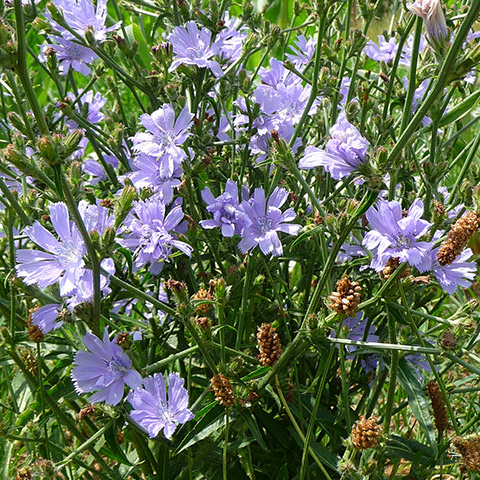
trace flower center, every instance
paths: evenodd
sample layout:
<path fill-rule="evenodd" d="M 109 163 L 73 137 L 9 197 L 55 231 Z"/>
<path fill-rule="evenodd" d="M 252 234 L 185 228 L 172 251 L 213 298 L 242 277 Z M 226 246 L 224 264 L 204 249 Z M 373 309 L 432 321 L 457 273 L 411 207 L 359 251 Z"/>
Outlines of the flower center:
<path fill-rule="evenodd" d="M 272 224 L 272 220 L 270 220 L 266 215 L 258 218 L 256 223 L 257 227 L 261 232 L 263 234 L 264 234 L 270 230 L 271 230 Z"/>

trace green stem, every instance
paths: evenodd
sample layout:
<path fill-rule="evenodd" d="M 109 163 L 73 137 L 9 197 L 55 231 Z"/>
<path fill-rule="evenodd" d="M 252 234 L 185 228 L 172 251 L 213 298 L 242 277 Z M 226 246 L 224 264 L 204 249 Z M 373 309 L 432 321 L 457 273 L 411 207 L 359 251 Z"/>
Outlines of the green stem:
<path fill-rule="evenodd" d="M 24 225 L 28 226 L 32 224 L 32 222 L 26 214 L 16 199 L 7 186 L 2 178 L 0 178 L 0 189 L 3 194 L 6 198 L 21 220 Z"/>
<path fill-rule="evenodd" d="M 300 427 L 296 421 L 294 416 L 290 409 L 281 389 L 277 374 L 275 376 L 275 383 L 279 398 L 291 422 L 300 438 L 304 444 L 306 440 L 304 435 Z M 311 456 L 324 475 L 327 480 L 331 480 L 331 478 L 323 465 L 320 460 L 315 453 L 311 446 L 309 446 L 308 451 Z"/>
<path fill-rule="evenodd" d="M 390 378 L 388 388 L 388 392 L 387 401 L 385 409 L 384 422 L 384 429 L 385 435 L 388 435 L 391 421 L 396 389 L 396 385 L 399 362 L 399 355 L 398 350 L 392 350 L 390 366 Z M 395 320 L 392 314 L 388 311 L 387 315 L 388 321 L 388 328 L 390 341 L 393 345 L 397 343 L 396 334 L 396 329 Z"/>
<path fill-rule="evenodd" d="M 50 134 L 45 118 L 38 102 L 37 97 L 33 89 L 28 72 L 26 60 L 26 42 L 25 37 L 23 8 L 21 0 L 14 0 L 14 5 L 16 26 L 17 46 L 18 44 L 17 57 L 17 73 L 23 86 L 24 92 L 29 102 L 38 125 L 40 132 L 44 135 L 48 136 Z"/>
<path fill-rule="evenodd" d="M 228 410 L 227 408 L 225 415 L 224 441 L 223 445 L 222 454 L 222 464 L 223 480 L 228 480 L 228 472 L 227 457 L 228 449 L 229 427 L 229 417 Z"/>

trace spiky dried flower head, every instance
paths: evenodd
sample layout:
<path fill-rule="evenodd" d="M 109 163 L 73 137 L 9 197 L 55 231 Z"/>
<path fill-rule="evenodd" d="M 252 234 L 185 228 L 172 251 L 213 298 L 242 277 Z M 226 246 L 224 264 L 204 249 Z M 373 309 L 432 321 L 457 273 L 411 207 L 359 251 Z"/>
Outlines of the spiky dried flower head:
<path fill-rule="evenodd" d="M 18 470 L 16 475 L 15 480 L 30 480 L 34 477 L 32 477 L 32 472 L 30 468 L 26 466 L 24 466 Z"/>
<path fill-rule="evenodd" d="M 387 280 L 397 269 L 400 265 L 400 262 L 398 257 L 392 257 L 388 259 L 388 260 L 385 267 L 384 268 L 379 274 L 379 275 L 382 279 Z M 409 275 L 410 275 L 410 268 L 407 266 L 401 275 L 401 278 L 403 278 Z"/>
<path fill-rule="evenodd" d="M 44 335 L 39 327 L 39 326 L 33 324 L 32 321 L 31 317 L 33 313 L 39 309 L 41 307 L 38 305 L 30 309 L 29 308 L 29 313 L 27 321 L 28 331 L 27 331 L 30 342 L 31 341 L 38 343 L 44 340 Z"/>
<path fill-rule="evenodd" d="M 195 310 L 198 314 L 205 315 L 210 311 L 212 307 L 212 303 L 208 303 L 214 300 L 213 295 L 207 290 L 201 287 L 191 298 L 194 302 L 195 306 Z M 208 301 L 202 304 L 202 300 L 206 300 Z"/>
<path fill-rule="evenodd" d="M 92 404 L 93 405 L 89 405 L 81 409 L 77 415 L 77 419 L 80 420 L 81 420 L 86 417 L 90 417 L 94 415 L 96 411 L 96 409 L 94 405 Z"/>
<path fill-rule="evenodd" d="M 352 442 L 357 449 L 362 450 L 374 448 L 378 445 L 378 440 L 382 433 L 382 427 L 377 422 L 377 417 L 371 417 L 367 419 L 363 414 L 352 429 Z"/>
<path fill-rule="evenodd" d="M 235 402 L 235 397 L 232 386 L 229 380 L 222 374 L 216 374 L 211 380 L 211 384 L 216 400 L 221 404 L 227 407 L 233 406 Z"/>
<path fill-rule="evenodd" d="M 469 211 L 464 214 L 452 227 L 445 241 L 441 245 L 437 253 L 437 258 L 440 265 L 444 266 L 452 263 L 455 259 L 463 250 L 467 244 L 470 238 L 478 229 L 480 225 L 480 217 L 476 212 Z"/>
<path fill-rule="evenodd" d="M 210 326 L 210 320 L 208 317 L 202 316 L 204 317 L 200 317 L 196 316 L 194 320 L 198 327 L 205 330 L 209 328 Z"/>
<path fill-rule="evenodd" d="M 464 463 L 467 469 L 473 471 L 480 472 L 480 436 L 475 435 L 468 437 L 456 437 L 452 440 L 454 445 L 461 455 Z"/>
<path fill-rule="evenodd" d="M 427 385 L 427 389 L 432 405 L 435 425 L 437 429 L 440 433 L 445 431 L 448 427 L 448 421 L 446 408 L 445 403 L 443 398 L 439 387 L 437 383 L 431 380 Z"/>
<path fill-rule="evenodd" d="M 19 356 L 23 363 L 25 367 L 34 377 L 38 377 L 38 360 L 33 349 L 21 347 L 19 350 Z"/>
<path fill-rule="evenodd" d="M 262 323 L 260 327 L 258 327 L 257 338 L 257 344 L 260 352 L 258 356 L 260 363 L 264 366 L 272 366 L 278 361 L 283 351 L 280 339 L 274 327 L 268 323 Z"/>
<path fill-rule="evenodd" d="M 352 282 L 349 277 L 346 275 L 336 283 L 336 291 L 332 292 L 329 298 L 330 302 L 329 307 L 339 314 L 343 314 L 347 316 L 352 316 L 358 309 L 361 298 L 361 293 L 362 289 L 358 282 Z"/>

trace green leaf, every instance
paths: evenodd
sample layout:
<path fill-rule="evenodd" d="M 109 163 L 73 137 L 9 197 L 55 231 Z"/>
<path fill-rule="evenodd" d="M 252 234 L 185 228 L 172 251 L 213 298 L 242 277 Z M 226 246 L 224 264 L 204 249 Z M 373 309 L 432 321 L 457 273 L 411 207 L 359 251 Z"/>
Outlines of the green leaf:
<path fill-rule="evenodd" d="M 480 97 L 480 90 L 476 91 L 467 97 L 461 102 L 453 108 L 443 115 L 439 122 L 438 126 L 442 127 L 459 120 L 469 113 L 476 103 Z"/>
<path fill-rule="evenodd" d="M 225 407 L 218 405 L 206 413 L 179 445 L 173 455 L 174 456 L 215 432 L 225 424 Z"/>
<path fill-rule="evenodd" d="M 242 411 L 241 416 L 245 421 L 247 425 L 253 436 L 260 446 L 262 448 L 267 451 L 269 450 L 262 436 L 260 429 L 256 420 L 253 414 L 249 411 Z"/>
<path fill-rule="evenodd" d="M 423 388 L 418 379 L 415 369 L 403 358 L 399 363 L 398 378 L 408 397 L 409 405 L 422 430 L 437 456 L 438 451 L 436 443 L 436 437 L 433 423 L 430 414 L 429 407 L 429 403 L 425 395 Z"/>
<path fill-rule="evenodd" d="M 110 459 L 115 460 L 125 465 L 131 466 L 132 465 L 129 461 L 122 449 L 119 446 L 115 431 L 113 424 L 111 427 L 106 430 L 104 436 L 108 446 L 110 450 L 105 448 L 103 449 L 106 453 L 106 454 Z"/>
<path fill-rule="evenodd" d="M 289 477 L 287 464 L 283 464 L 279 471 L 277 475 L 276 480 L 289 480 Z"/>
<path fill-rule="evenodd" d="M 141 61 L 146 68 L 150 68 L 152 57 L 150 53 L 150 50 L 138 25 L 133 23 L 125 27 L 128 39 L 132 44 L 134 40 L 137 41 L 139 45 L 138 51 Z"/>

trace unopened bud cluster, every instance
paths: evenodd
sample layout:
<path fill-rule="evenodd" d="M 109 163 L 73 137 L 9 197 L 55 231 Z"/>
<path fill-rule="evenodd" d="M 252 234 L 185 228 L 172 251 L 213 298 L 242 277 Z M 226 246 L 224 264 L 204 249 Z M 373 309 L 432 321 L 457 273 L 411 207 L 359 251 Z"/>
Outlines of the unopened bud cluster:
<path fill-rule="evenodd" d="M 455 259 L 463 250 L 467 244 L 471 236 L 478 230 L 480 223 L 480 216 L 476 213 L 471 211 L 466 213 L 454 224 L 449 233 L 446 240 L 442 244 L 439 249 L 437 255 L 438 261 L 442 266 L 451 264 Z"/>
<path fill-rule="evenodd" d="M 358 282 L 352 282 L 347 275 L 336 283 L 336 291 L 332 292 L 329 298 L 330 302 L 329 307 L 339 314 L 343 314 L 349 316 L 353 315 L 358 309 L 361 298 L 361 293 L 362 289 Z"/>
<path fill-rule="evenodd" d="M 367 419 L 364 415 L 362 415 L 352 430 L 352 441 L 355 447 L 360 450 L 363 450 L 371 448 L 376 448 L 377 444 L 382 432 L 382 427 L 377 422 L 377 417 L 371 417 Z"/>
<path fill-rule="evenodd" d="M 258 356 L 260 363 L 264 366 L 272 366 L 278 361 L 283 351 L 280 339 L 274 327 L 270 324 L 263 323 L 258 329 L 257 336 L 257 343 L 260 352 Z"/>
<path fill-rule="evenodd" d="M 227 407 L 233 406 L 235 402 L 235 397 L 232 386 L 229 380 L 222 374 L 218 374 L 213 376 L 211 380 L 211 385 L 216 399 L 219 403 Z"/>

